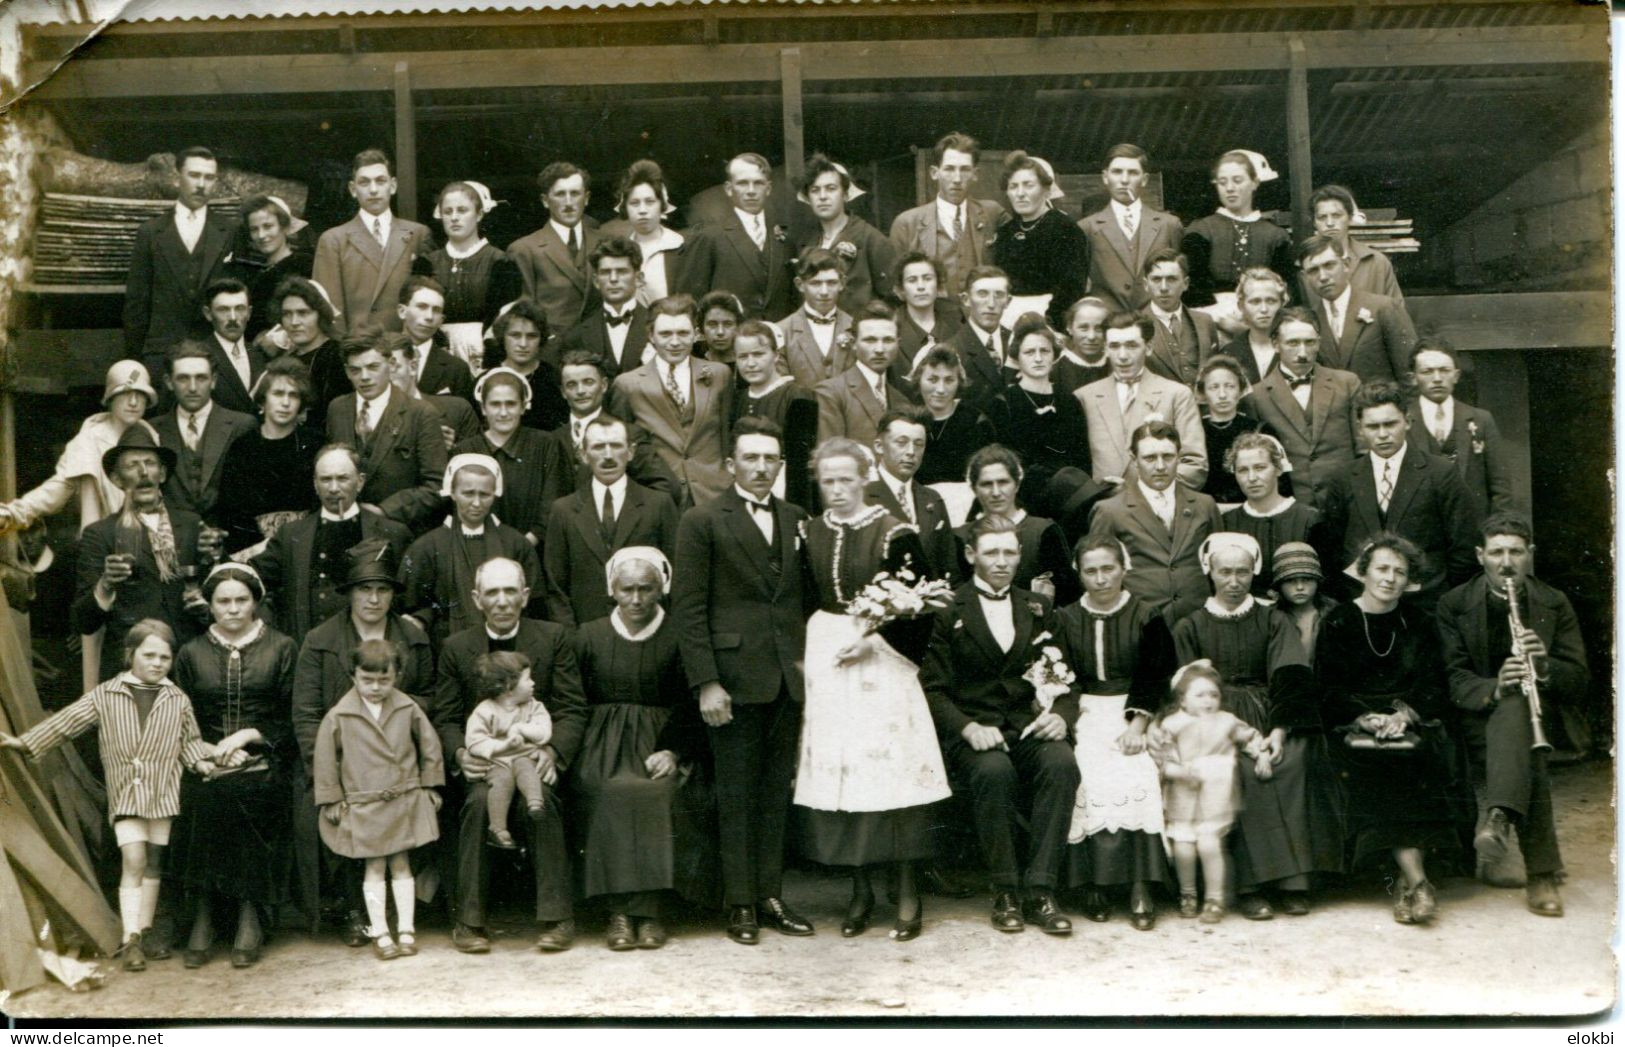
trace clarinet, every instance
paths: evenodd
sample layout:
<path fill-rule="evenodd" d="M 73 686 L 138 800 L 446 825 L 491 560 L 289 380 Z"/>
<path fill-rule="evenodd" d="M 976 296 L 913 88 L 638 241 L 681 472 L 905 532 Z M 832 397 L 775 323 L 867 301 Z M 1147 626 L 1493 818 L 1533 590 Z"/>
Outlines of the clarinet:
<path fill-rule="evenodd" d="M 1524 665 L 1524 675 L 1520 686 L 1526 698 L 1532 729 L 1531 751 L 1548 752 L 1553 748 L 1544 734 L 1542 723 L 1542 705 L 1539 693 L 1533 657 L 1524 651 L 1520 636 L 1524 629 L 1518 605 L 1518 592 L 1516 578 L 1508 576 L 1505 583 L 1509 606 L 1509 621 L 1512 638 L 1512 654 Z"/>

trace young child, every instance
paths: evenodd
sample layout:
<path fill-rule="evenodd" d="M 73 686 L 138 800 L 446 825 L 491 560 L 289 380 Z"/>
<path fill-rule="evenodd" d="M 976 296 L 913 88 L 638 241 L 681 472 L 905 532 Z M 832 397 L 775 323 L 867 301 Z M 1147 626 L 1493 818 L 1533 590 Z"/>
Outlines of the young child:
<path fill-rule="evenodd" d="M 1237 746 L 1244 746 L 1261 778 L 1268 779 L 1273 771 L 1260 733 L 1231 713 L 1221 710 L 1221 677 L 1208 660 L 1202 659 L 1182 667 L 1172 679 L 1172 694 L 1179 708 L 1165 714 L 1153 728 L 1153 753 L 1164 780 L 1165 833 L 1171 841 L 1181 894 L 1180 913 L 1184 918 L 1198 916 L 1197 881 L 1198 857 L 1207 897 L 1199 912 L 1202 923 L 1218 923 L 1225 913 L 1224 893 L 1227 882 L 1222 842 L 1237 813 Z"/>
<path fill-rule="evenodd" d="M 475 690 L 479 702 L 466 724 L 466 746 L 470 755 L 489 762 L 487 800 L 490 844 L 507 850 L 516 846 L 507 826 L 509 810 L 516 787 L 532 812 L 543 809 L 538 753 L 552 739 L 551 718 L 543 703 L 534 698 L 534 686 L 528 657 L 517 652 L 497 652 L 483 655 L 475 662 Z"/>
<path fill-rule="evenodd" d="M 339 856 L 365 860 L 362 889 L 375 954 L 383 961 L 416 954 L 414 914 L 415 886 L 409 859 L 411 850 L 438 838 L 436 815 L 442 799 L 433 790 L 444 785 L 441 747 L 432 724 L 418 705 L 394 686 L 402 664 L 401 651 L 388 641 L 374 639 L 361 642 L 349 658 L 353 685 L 321 720 L 314 751 L 314 801 L 323 814 L 319 826 L 323 842 Z M 398 941 L 391 937 L 386 915 L 385 866 L 395 904 Z"/>
<path fill-rule="evenodd" d="M 1323 575 L 1318 555 L 1312 546 L 1303 542 L 1289 542 L 1277 547 L 1272 558 L 1272 577 L 1279 597 L 1278 608 L 1289 616 L 1297 627 L 1306 653 L 1312 662 L 1320 627 L 1326 616 L 1336 605 L 1335 601 L 1318 593 Z"/>
<path fill-rule="evenodd" d="M 166 622 L 145 618 L 131 628 L 124 641 L 125 670 L 17 738 L 0 731 L 0 747 L 19 750 L 35 760 L 93 726 L 98 729 L 111 821 L 122 860 L 118 899 L 123 931 L 123 968 L 130 971 L 145 971 L 147 955 L 142 940 L 151 930 L 160 889 L 163 847 L 168 844 L 173 817 L 178 814 L 182 765 L 205 776 L 213 773 L 213 747 L 202 740 L 189 698 L 166 677 L 173 662 L 174 634 Z M 154 952 L 154 960 L 168 955 Z"/>

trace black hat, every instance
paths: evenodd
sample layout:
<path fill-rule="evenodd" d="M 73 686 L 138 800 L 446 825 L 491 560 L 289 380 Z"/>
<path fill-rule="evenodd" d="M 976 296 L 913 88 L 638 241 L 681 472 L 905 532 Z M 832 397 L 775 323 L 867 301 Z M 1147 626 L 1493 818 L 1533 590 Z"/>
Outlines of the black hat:
<path fill-rule="evenodd" d="M 125 450 L 139 450 L 156 452 L 168 471 L 173 472 L 177 463 L 177 457 L 174 451 L 159 444 L 155 433 L 146 422 L 138 422 L 127 427 L 116 444 L 102 455 L 102 468 L 104 475 L 111 477 L 116 472 L 119 455 Z"/>
<path fill-rule="evenodd" d="M 1087 532 L 1089 515 L 1095 504 L 1109 494 L 1109 490 L 1096 482 L 1089 474 L 1078 468 L 1069 466 L 1057 470 L 1044 485 L 1038 499 L 1039 504 L 1046 508 L 1068 536 Z"/>
<path fill-rule="evenodd" d="M 337 589 L 344 591 L 356 585 L 366 582 L 383 582 L 389 584 L 398 592 L 404 588 L 397 578 L 397 558 L 393 549 L 386 539 L 379 538 L 366 539 L 347 550 L 348 562 L 346 576 Z"/>

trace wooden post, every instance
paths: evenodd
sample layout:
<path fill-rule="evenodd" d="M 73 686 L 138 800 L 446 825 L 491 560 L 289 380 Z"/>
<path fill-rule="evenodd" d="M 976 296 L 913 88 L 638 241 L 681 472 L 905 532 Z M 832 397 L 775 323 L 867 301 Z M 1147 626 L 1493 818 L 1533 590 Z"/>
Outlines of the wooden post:
<path fill-rule="evenodd" d="M 785 166 L 788 183 L 792 188 L 800 182 L 804 169 L 804 124 L 801 55 L 799 48 L 785 48 L 780 51 L 780 60 Z"/>
<path fill-rule="evenodd" d="M 408 63 L 401 60 L 394 65 L 395 157 L 398 188 L 395 211 L 402 217 L 411 220 L 416 220 L 418 207 L 416 141 L 414 111 Z"/>
<path fill-rule="evenodd" d="M 8 389 L 0 390 L 0 501 L 10 501 L 16 497 L 17 489 L 15 426 L 16 419 L 13 392 Z"/>
<path fill-rule="evenodd" d="M 1294 242 L 1300 242 L 1313 233 L 1312 216 L 1309 211 L 1309 201 L 1313 188 L 1307 58 L 1306 48 L 1301 37 L 1293 36 L 1289 42 L 1289 69 L 1287 106 L 1288 152 Z"/>

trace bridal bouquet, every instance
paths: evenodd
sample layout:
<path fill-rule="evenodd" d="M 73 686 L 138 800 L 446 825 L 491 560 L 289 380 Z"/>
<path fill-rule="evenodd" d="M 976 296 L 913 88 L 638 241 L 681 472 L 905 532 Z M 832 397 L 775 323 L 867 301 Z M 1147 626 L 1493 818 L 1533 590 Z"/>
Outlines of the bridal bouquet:
<path fill-rule="evenodd" d="M 1039 655 L 1021 678 L 1034 686 L 1036 699 L 1041 714 L 1051 710 L 1056 699 L 1069 691 L 1076 678 L 1074 673 L 1067 664 L 1061 651 L 1056 645 L 1044 643 L 1053 638 L 1047 630 L 1034 639 L 1034 644 L 1041 645 Z M 1033 728 L 1030 723 L 1022 736 L 1026 736 Z"/>
<path fill-rule="evenodd" d="M 885 571 L 875 576 L 846 606 L 846 614 L 862 621 L 865 634 L 872 633 L 893 620 L 919 616 L 931 608 L 945 606 L 952 594 L 952 588 L 947 581 L 923 578 L 905 566 L 894 574 Z"/>

